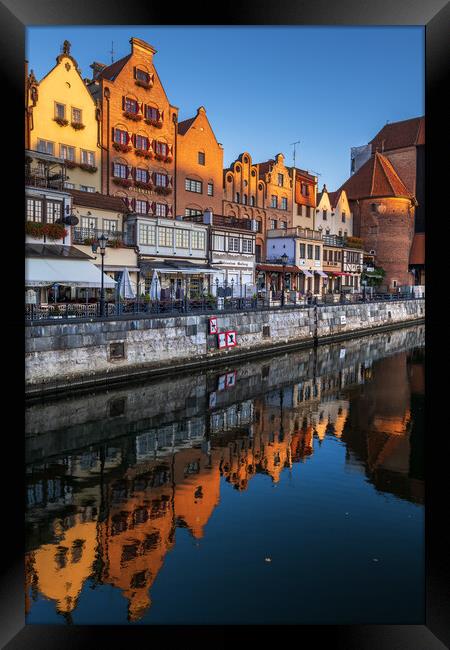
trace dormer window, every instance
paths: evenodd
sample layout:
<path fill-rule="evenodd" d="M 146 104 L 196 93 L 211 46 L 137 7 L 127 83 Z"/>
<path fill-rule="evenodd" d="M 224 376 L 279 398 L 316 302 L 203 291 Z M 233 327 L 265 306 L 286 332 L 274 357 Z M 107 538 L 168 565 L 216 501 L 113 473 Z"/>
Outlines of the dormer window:
<path fill-rule="evenodd" d="M 136 78 L 137 80 L 145 83 L 148 84 L 150 83 L 150 75 L 146 72 L 142 70 L 137 68 L 136 71 Z"/>

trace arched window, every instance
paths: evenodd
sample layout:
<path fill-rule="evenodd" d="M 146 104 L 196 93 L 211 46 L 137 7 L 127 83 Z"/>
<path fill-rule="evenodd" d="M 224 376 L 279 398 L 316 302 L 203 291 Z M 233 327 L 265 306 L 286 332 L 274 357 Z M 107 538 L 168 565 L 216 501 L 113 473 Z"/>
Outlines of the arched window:
<path fill-rule="evenodd" d="M 240 193 L 238 192 L 236 192 L 236 199 L 235 199 L 238 204 L 240 201 Z"/>

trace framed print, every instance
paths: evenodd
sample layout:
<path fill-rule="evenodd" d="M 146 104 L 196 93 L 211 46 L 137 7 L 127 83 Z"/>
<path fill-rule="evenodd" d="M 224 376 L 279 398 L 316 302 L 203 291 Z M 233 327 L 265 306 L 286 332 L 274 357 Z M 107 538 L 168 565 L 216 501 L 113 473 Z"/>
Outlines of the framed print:
<path fill-rule="evenodd" d="M 450 645 L 448 588 L 447 477 L 444 425 L 446 268 L 445 228 L 445 157 L 448 110 L 443 100 L 449 57 L 449 6 L 442 0 L 338 5 L 242 6 L 238 23 L 225 6 L 218 25 L 208 14 L 197 19 L 183 7 L 174 15 L 132 0 L 124 7 L 102 1 L 86 6 L 3 0 L 0 10 L 5 91 L 4 151 L 5 201 L 4 319 L 10 326 L 4 339 L 7 397 L 4 415 L 13 415 L 3 454 L 11 474 L 4 495 L 4 568 L 0 582 L 2 648 L 118 647 L 158 640 L 170 645 L 227 644 L 235 626 L 246 626 L 258 644 L 272 627 L 288 628 L 305 643 L 348 650 L 383 648 L 438 650 Z M 246 339 L 232 355 L 238 365 L 231 372 L 222 350 L 238 346 L 238 333 Z M 25 227 L 10 204 L 25 195 Z M 213 277 L 227 278 L 214 294 Z M 24 426 L 20 424 L 21 401 L 25 387 Z M 25 367 L 17 358 L 24 340 Z M 307 333 L 315 327 L 314 348 Z"/>

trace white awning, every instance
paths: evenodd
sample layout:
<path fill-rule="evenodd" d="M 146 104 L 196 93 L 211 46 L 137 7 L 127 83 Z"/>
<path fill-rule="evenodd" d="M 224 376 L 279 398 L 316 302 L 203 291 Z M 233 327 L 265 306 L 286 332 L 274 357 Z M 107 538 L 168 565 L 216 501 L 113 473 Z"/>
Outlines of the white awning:
<path fill-rule="evenodd" d="M 320 270 L 315 270 L 314 272 L 320 276 L 324 278 L 328 278 L 328 275 L 324 272 Z"/>
<path fill-rule="evenodd" d="M 34 286 L 49 286 L 56 283 L 64 286 L 101 288 L 101 270 L 87 260 L 49 258 L 35 258 L 26 258 L 25 263 L 25 286 L 29 287 Z M 114 288 L 117 282 L 105 274 L 103 274 L 104 284 L 104 288 Z"/>
<path fill-rule="evenodd" d="M 313 273 L 312 273 L 309 271 L 305 269 L 301 269 L 301 270 L 307 278 L 308 277 L 313 277 Z"/>

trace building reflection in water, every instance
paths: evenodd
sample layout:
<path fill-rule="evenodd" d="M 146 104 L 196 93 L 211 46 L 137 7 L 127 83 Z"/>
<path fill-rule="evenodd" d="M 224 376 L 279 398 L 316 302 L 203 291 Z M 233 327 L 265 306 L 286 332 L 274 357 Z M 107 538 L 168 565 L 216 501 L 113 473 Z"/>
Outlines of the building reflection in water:
<path fill-rule="evenodd" d="M 205 535 L 205 527 L 220 501 L 220 493 L 229 484 L 241 493 L 249 489 L 256 474 L 267 474 L 276 485 L 284 470 L 296 463 L 306 462 L 331 436 L 345 445 L 347 462 L 365 473 L 377 489 L 419 504 L 423 503 L 423 476 L 416 466 L 415 475 L 411 476 L 413 420 L 411 395 L 423 396 L 423 358 L 405 351 L 380 360 L 373 367 L 370 362 L 350 364 L 337 370 L 271 389 L 247 400 L 239 401 L 239 386 L 229 396 L 230 403 L 189 418 L 141 432 L 118 442 L 102 444 L 43 463 L 32 465 L 29 472 L 28 493 L 29 550 L 26 555 L 26 610 L 28 614 L 39 595 L 52 601 L 57 612 L 70 623 L 84 585 L 110 585 L 119 590 L 128 603 L 128 621 L 139 621 L 151 606 L 151 589 L 168 553 L 174 548 L 176 528 L 187 528 L 197 541 Z"/>

